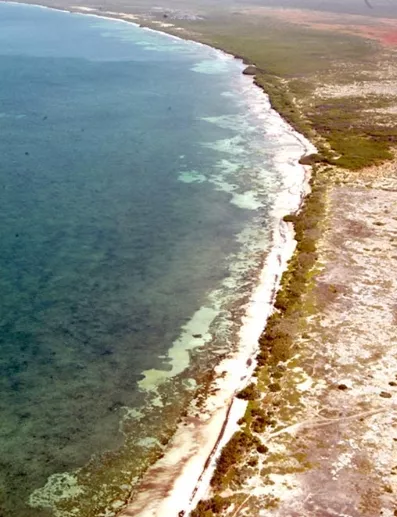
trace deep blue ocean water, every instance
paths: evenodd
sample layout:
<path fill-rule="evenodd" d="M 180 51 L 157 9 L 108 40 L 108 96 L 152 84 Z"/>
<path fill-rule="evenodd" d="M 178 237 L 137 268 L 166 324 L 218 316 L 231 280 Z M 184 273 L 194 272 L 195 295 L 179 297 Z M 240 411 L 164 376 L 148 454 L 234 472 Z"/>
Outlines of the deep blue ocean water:
<path fill-rule="evenodd" d="M 246 299 L 263 261 L 262 250 L 269 241 L 269 212 L 282 179 L 270 160 L 276 145 L 270 138 L 266 147 L 261 113 L 251 110 L 243 88 L 250 89 L 239 62 L 208 48 L 172 38 L 125 23 L 22 5 L 0 4 L 0 516 L 100 516 L 115 498 L 125 499 L 142 467 L 158 455 L 185 404 L 194 394 L 195 386 L 215 364 L 217 353 L 232 347 L 236 321 L 227 310 Z M 186 349 L 193 349 L 190 363 Z"/>

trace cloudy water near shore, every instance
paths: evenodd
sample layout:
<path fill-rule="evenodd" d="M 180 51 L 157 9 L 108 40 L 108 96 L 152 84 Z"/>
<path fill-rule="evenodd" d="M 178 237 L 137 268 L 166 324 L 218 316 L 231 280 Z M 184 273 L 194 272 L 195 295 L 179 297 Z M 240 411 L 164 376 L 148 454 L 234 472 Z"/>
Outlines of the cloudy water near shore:
<path fill-rule="evenodd" d="M 295 165 L 305 146 L 270 109 L 266 97 L 243 75 L 241 62 L 208 47 L 184 41 L 122 22 L 22 5 L 0 4 L 0 214 L 0 347 L 0 514 L 4 517 L 87 516 L 114 515 L 148 465 L 163 454 L 164 447 L 191 400 L 208 385 L 216 363 L 238 347 L 241 319 L 272 244 L 275 205 L 288 207 L 288 199 L 299 197 L 303 171 Z"/>

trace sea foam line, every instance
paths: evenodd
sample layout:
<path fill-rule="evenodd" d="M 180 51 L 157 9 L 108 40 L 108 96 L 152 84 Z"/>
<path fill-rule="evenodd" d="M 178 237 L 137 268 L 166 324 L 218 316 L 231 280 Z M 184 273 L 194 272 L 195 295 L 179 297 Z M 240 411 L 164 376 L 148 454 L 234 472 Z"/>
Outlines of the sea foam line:
<path fill-rule="evenodd" d="M 119 515 L 123 517 L 168 517 L 187 516 L 202 498 L 208 495 L 210 483 L 220 451 L 238 428 L 238 420 L 244 415 L 247 403 L 236 398 L 236 393 L 249 383 L 255 368 L 255 357 L 258 351 L 258 340 L 263 331 L 267 319 L 272 312 L 276 294 L 280 286 L 281 278 L 296 247 L 293 225 L 282 220 L 283 216 L 299 210 L 305 196 L 309 191 L 310 169 L 299 164 L 299 157 L 316 151 L 313 145 L 286 123 L 277 112 L 271 109 L 266 120 L 272 124 L 272 129 L 279 137 L 281 147 L 286 136 L 295 138 L 300 145 L 300 155 L 288 150 L 276 153 L 274 161 L 284 175 L 284 190 L 280 194 L 273 210 L 274 224 L 272 247 L 266 259 L 257 287 L 253 292 L 241 326 L 239 338 L 239 349 L 234 355 L 222 361 L 216 368 L 217 378 L 214 384 L 214 393 L 208 397 L 199 416 L 187 417 L 172 439 L 163 458 L 149 468 L 142 481 L 142 485 L 135 498 Z M 251 80 L 253 99 L 258 99 L 258 93 L 268 102 L 268 98 Z"/>

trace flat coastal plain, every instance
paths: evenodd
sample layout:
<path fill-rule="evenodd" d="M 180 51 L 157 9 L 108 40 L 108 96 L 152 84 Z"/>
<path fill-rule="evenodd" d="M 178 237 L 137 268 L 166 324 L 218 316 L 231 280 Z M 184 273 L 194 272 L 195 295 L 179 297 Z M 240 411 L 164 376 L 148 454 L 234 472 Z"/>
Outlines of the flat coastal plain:
<path fill-rule="evenodd" d="M 312 168 L 311 191 L 301 212 L 285 219 L 294 226 L 298 243 L 275 304 L 275 309 L 261 338 L 258 364 L 252 383 L 239 396 L 248 403 L 238 431 L 220 453 L 209 489 L 191 515 L 195 517 L 231 516 L 340 517 L 391 517 L 397 514 L 397 184 L 396 146 L 397 142 L 397 7 L 386 1 L 314 2 L 225 2 L 161 0 L 154 5 L 138 0 L 87 1 L 83 4 L 62 0 L 48 0 L 40 2 L 52 7 L 124 19 L 220 48 L 244 59 L 259 86 L 268 93 L 273 106 L 295 128 L 314 143 L 319 152 L 304 159 Z"/>

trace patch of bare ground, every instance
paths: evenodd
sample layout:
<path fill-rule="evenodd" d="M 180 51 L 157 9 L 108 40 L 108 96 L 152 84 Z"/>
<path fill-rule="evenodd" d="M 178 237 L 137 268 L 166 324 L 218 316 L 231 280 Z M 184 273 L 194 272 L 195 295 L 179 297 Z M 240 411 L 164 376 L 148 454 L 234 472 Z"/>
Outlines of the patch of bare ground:
<path fill-rule="evenodd" d="M 278 19 L 303 26 L 307 28 L 325 31 L 329 31 L 361 36 L 367 39 L 378 41 L 385 45 L 393 47 L 397 45 L 397 32 L 395 19 L 391 18 L 374 18 L 370 16 L 349 14 L 345 13 L 343 17 L 339 14 L 335 13 L 303 9 L 299 9 L 255 7 L 246 9 L 244 12 L 248 12 L 253 15 L 262 16 L 266 14 Z"/>

